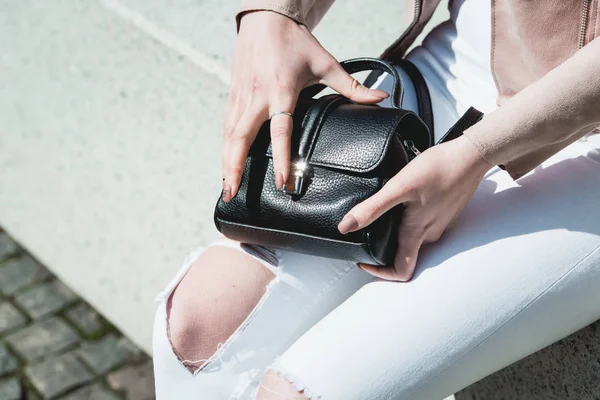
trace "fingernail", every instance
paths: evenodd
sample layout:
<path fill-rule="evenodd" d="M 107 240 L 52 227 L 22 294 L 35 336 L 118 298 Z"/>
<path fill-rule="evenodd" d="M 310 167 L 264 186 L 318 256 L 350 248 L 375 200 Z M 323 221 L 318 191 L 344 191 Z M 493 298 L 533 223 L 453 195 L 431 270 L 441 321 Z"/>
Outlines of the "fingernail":
<path fill-rule="evenodd" d="M 278 190 L 279 190 L 283 189 L 284 183 L 283 173 L 277 172 L 275 178 L 275 185 Z"/>
<path fill-rule="evenodd" d="M 374 97 L 376 97 L 382 99 L 389 97 L 389 94 L 386 92 L 376 89 L 369 89 L 368 94 Z"/>
<path fill-rule="evenodd" d="M 227 184 L 224 184 L 224 188 L 222 194 L 223 201 L 228 202 L 231 200 L 231 196 L 232 190 L 231 185 Z"/>
<path fill-rule="evenodd" d="M 358 226 L 358 222 L 352 215 L 348 214 L 347 214 L 338 225 L 338 230 L 343 234 L 345 234 L 357 228 Z"/>

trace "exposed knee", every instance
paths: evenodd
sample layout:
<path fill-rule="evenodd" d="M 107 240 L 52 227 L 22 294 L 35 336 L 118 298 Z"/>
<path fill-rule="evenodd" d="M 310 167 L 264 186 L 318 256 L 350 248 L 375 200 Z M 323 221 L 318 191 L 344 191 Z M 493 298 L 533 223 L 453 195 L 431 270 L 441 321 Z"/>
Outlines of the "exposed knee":
<path fill-rule="evenodd" d="M 272 369 L 268 369 L 261 380 L 257 395 L 257 400 L 279 400 L 283 398 L 304 399 L 310 398 L 304 394 L 304 389 L 298 390 L 296 386 Z"/>
<path fill-rule="evenodd" d="M 265 293 L 266 287 L 274 277 L 273 273 L 259 262 L 248 255 L 235 249 L 215 245 L 206 250 L 191 267 L 169 298 L 167 304 L 168 336 L 174 351 L 187 368 L 192 371 L 202 367 L 215 353 L 220 342 L 224 344 L 252 311 Z"/>

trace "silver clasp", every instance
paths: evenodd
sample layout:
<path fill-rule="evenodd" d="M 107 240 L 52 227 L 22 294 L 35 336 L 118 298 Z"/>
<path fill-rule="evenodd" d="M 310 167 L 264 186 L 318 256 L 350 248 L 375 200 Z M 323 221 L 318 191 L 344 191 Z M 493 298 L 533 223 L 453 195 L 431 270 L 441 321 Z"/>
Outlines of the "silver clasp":
<path fill-rule="evenodd" d="M 299 161 L 291 165 L 291 169 L 287 180 L 285 183 L 283 188 L 281 189 L 284 193 L 292 195 L 297 195 L 301 194 L 303 188 L 304 180 L 304 176 L 307 165 L 305 161 Z"/>

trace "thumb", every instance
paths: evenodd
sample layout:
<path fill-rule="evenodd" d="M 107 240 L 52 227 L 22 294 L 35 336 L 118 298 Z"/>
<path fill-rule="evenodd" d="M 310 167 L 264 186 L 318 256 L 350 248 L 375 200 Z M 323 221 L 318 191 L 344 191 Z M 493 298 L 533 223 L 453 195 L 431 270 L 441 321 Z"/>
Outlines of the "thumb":
<path fill-rule="evenodd" d="M 369 225 L 386 212 L 401 203 L 412 201 L 414 197 L 409 187 L 405 186 L 402 182 L 402 176 L 396 175 L 389 181 L 375 194 L 355 206 L 346 214 L 338 225 L 338 230 L 343 234 L 361 229 Z"/>
<path fill-rule="evenodd" d="M 335 62 L 330 70 L 322 77 L 321 82 L 356 103 L 377 103 L 390 96 L 389 94 L 381 90 L 375 89 L 369 89 L 345 71 L 339 63 Z"/>
<path fill-rule="evenodd" d="M 404 282 L 409 281 L 413 277 L 417 261 L 419 250 L 423 242 L 423 236 L 415 234 L 401 228 L 398 235 L 398 247 L 393 266 L 384 266 L 365 264 L 361 263 L 357 266 L 363 270 L 378 278 L 386 280 Z"/>
<path fill-rule="evenodd" d="M 424 235 L 414 231 L 412 231 L 404 225 L 402 225 L 398 233 L 398 248 L 394 262 L 394 269 L 396 273 L 397 280 L 404 281 L 409 281 L 414 274 L 420 248 L 424 242 Z"/>

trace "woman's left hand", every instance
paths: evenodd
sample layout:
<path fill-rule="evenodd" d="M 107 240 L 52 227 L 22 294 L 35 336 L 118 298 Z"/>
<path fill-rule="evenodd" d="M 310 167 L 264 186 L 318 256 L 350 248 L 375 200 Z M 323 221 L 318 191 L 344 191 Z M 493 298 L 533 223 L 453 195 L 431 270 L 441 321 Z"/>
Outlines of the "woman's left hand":
<path fill-rule="evenodd" d="M 398 233 L 399 246 L 393 267 L 358 264 L 362 269 L 381 279 L 400 281 L 409 281 L 414 273 L 419 249 L 423 243 L 429 243 L 438 240 L 447 227 L 461 212 L 472 196 L 485 174 L 492 166 L 480 154 L 477 149 L 467 137 L 461 136 L 454 140 L 429 148 L 409 163 L 378 192 L 349 211 L 338 226 L 340 232 L 345 233 L 366 227 L 391 208 L 401 203 L 405 206 Z"/>

